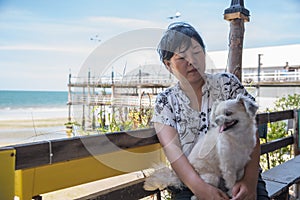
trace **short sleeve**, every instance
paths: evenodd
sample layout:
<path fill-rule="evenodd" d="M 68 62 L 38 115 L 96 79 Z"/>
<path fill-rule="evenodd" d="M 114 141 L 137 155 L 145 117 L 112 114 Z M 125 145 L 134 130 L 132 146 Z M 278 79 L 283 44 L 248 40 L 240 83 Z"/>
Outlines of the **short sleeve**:
<path fill-rule="evenodd" d="M 210 81 L 212 97 L 213 99 L 226 100 L 236 98 L 238 94 L 242 94 L 246 96 L 255 101 L 255 98 L 249 94 L 245 88 L 234 74 L 228 73 L 221 73 L 213 76 L 213 77 Z"/>
<path fill-rule="evenodd" d="M 255 100 L 255 98 L 251 95 L 250 95 L 246 89 L 239 80 L 234 74 L 229 74 L 228 72 L 228 82 L 230 83 L 230 87 L 231 89 L 229 93 L 229 97 L 230 99 L 235 98 L 236 98 L 238 94 L 242 94 L 247 97 L 253 100 L 254 102 Z"/>
<path fill-rule="evenodd" d="M 174 111 L 171 105 L 170 99 L 166 93 L 164 92 L 159 94 L 158 95 L 155 102 L 155 103 L 153 116 L 151 121 L 153 122 L 157 122 L 163 124 L 168 125 L 174 128 L 176 127 L 175 118 L 176 118 L 175 115 Z"/>

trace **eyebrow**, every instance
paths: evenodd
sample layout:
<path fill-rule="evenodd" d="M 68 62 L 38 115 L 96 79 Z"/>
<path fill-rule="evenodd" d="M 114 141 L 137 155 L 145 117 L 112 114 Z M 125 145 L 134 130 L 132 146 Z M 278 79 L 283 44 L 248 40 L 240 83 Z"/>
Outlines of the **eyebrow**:
<path fill-rule="evenodd" d="M 191 49 L 196 50 L 194 49 L 201 51 L 203 51 L 203 49 L 200 45 L 196 45 L 191 47 L 193 48 Z M 184 46 L 184 50 L 176 52 L 178 53 L 176 54 L 184 53 L 190 48 L 185 47 Z M 183 48 L 179 48 L 179 50 L 183 49 Z"/>
<path fill-rule="evenodd" d="M 199 47 L 201 51 L 202 49 L 203 48 L 199 45 L 196 45 L 192 48 L 194 49 L 198 49 Z"/>

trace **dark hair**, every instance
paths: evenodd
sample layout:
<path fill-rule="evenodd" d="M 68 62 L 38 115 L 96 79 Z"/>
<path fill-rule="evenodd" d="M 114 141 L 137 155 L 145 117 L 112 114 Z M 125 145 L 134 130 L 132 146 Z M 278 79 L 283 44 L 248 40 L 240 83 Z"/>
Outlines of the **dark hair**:
<path fill-rule="evenodd" d="M 189 47 L 191 42 L 191 38 L 194 38 L 200 45 L 203 49 L 204 53 L 205 51 L 205 46 L 203 41 L 201 37 L 194 27 L 187 23 L 183 22 L 175 22 L 169 25 L 167 30 L 164 34 L 159 43 L 157 51 L 158 51 L 161 61 L 164 62 L 164 60 L 170 60 L 174 54 L 175 50 L 179 48 L 185 47 Z"/>

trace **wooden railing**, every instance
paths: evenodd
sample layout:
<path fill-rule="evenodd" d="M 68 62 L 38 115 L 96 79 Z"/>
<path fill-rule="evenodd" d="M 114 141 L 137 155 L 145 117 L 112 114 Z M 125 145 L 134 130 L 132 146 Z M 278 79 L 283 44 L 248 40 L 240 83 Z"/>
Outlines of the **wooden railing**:
<path fill-rule="evenodd" d="M 257 115 L 257 124 L 260 125 L 278 121 L 287 120 L 293 120 L 293 123 L 294 135 L 282 138 L 279 139 L 274 141 L 270 141 L 267 143 L 261 145 L 261 154 L 265 154 L 289 145 L 294 145 L 294 154 L 298 155 L 299 153 L 299 133 L 298 110 L 288 110 L 286 111 L 282 111 L 270 113 L 262 113 Z M 266 135 L 260 134 L 260 138 L 264 138 L 268 136 Z"/>
<path fill-rule="evenodd" d="M 14 196 L 18 196 L 20 200 L 29 200 L 33 197 L 41 194 L 90 182 L 131 172 L 138 171 L 152 167 L 154 163 L 165 161 L 164 155 L 153 128 L 134 131 L 122 132 L 71 138 L 16 145 L 0 148 L 0 199 L 7 200 L 13 200 Z M 264 144 L 260 147 L 263 154 L 288 145 L 294 145 L 295 155 L 299 154 L 299 132 L 298 111 L 289 110 L 280 112 L 257 114 L 257 120 L 258 124 L 262 124 L 281 120 L 294 119 L 294 135 Z"/>

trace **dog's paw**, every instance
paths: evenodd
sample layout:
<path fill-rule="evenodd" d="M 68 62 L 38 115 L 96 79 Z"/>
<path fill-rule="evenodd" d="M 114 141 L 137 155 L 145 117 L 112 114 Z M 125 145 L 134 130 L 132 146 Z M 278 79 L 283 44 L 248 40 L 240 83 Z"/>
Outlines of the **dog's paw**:
<path fill-rule="evenodd" d="M 150 176 L 145 179 L 144 186 L 143 186 L 145 190 L 149 191 L 153 191 L 158 189 L 161 190 L 165 189 L 169 184 L 172 180 L 171 177 L 173 177 L 173 173 L 172 172 L 168 167 L 162 165 L 158 165 L 156 166 L 161 168 L 156 168 L 154 172 Z"/>
<path fill-rule="evenodd" d="M 148 191 L 154 191 L 158 189 L 159 189 L 159 185 L 152 179 L 150 178 L 146 178 L 145 182 L 144 183 L 143 188 Z"/>

